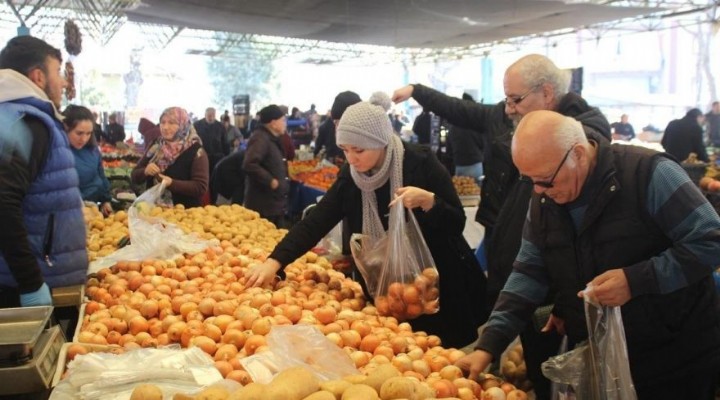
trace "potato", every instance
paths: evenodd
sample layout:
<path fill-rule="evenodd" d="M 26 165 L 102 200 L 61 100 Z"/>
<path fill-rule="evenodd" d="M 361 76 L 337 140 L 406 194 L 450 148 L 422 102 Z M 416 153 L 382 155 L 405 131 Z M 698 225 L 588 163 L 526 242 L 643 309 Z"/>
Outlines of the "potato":
<path fill-rule="evenodd" d="M 304 400 L 334 400 L 336 399 L 333 393 L 326 391 L 323 390 L 312 394 L 303 399 Z"/>
<path fill-rule="evenodd" d="M 304 368 L 296 367 L 280 372 L 268 386 L 265 392 L 265 399 L 270 400 L 301 400 L 309 395 L 319 391 L 319 382 L 313 374 Z"/>
<path fill-rule="evenodd" d="M 361 384 L 366 382 L 368 377 L 364 375 L 351 375 L 343 377 L 343 381 L 344 380 L 351 383 L 352 384 Z"/>
<path fill-rule="evenodd" d="M 435 391 L 425 382 L 421 382 L 413 380 L 415 387 L 415 400 L 427 400 L 435 397 Z"/>
<path fill-rule="evenodd" d="M 267 386 L 268 385 L 253 382 L 249 384 L 244 387 L 239 389 L 231 394 L 229 400 L 263 400 Z"/>
<path fill-rule="evenodd" d="M 161 390 L 158 386 L 150 384 L 142 384 L 135 387 L 130 397 L 130 400 L 163 400 L 163 394 Z"/>
<path fill-rule="evenodd" d="M 320 390 L 327 391 L 333 394 L 336 400 L 340 400 L 344 391 L 353 384 L 346 380 L 331 380 L 333 381 L 320 382 Z"/>
<path fill-rule="evenodd" d="M 382 385 L 379 393 L 382 400 L 390 400 L 404 398 L 410 399 L 415 397 L 415 385 L 411 379 L 404 377 L 394 377 L 386 380 Z"/>
<path fill-rule="evenodd" d="M 395 367 L 390 364 L 383 364 L 378 367 L 369 373 L 368 377 L 364 384 L 372 387 L 378 394 L 382 385 L 385 381 L 391 378 L 401 376 L 401 374 Z"/>
<path fill-rule="evenodd" d="M 363 384 L 354 384 L 345 390 L 342 396 L 341 400 L 379 400 L 377 392 L 371 387 L 367 385 Z"/>
<path fill-rule="evenodd" d="M 229 398 L 230 394 L 226 389 L 218 387 L 212 387 L 204 390 L 195 396 L 195 400 L 225 400 Z"/>

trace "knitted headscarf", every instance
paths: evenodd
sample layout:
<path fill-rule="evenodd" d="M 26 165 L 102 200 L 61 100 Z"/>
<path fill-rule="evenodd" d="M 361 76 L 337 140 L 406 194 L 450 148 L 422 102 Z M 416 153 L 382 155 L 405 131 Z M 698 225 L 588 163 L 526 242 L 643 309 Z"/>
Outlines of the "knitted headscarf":
<path fill-rule="evenodd" d="M 371 174 L 359 172 L 350 166 L 351 175 L 355 183 L 362 192 L 363 218 L 363 233 L 375 239 L 380 239 L 386 235 L 379 216 L 375 191 L 386 183 L 389 178 L 391 196 L 403 185 L 402 166 L 404 154 L 404 148 L 400 139 L 393 131 L 387 112 L 390 108 L 391 101 L 387 94 L 380 92 L 375 92 L 368 102 L 362 102 L 349 106 L 343 114 L 337 127 L 336 140 L 338 145 L 352 146 L 363 149 L 385 149 L 385 155 L 383 163 L 378 170 Z"/>
<path fill-rule="evenodd" d="M 179 128 L 172 140 L 165 140 L 162 135 L 158 138 L 157 142 L 148 149 L 147 155 L 149 159 L 148 163 L 155 163 L 163 173 L 175 160 L 181 153 L 192 146 L 196 143 L 202 143 L 191 122 L 188 113 L 183 108 L 177 107 L 170 107 L 162 112 L 160 119 L 167 118 L 178 123 Z"/>

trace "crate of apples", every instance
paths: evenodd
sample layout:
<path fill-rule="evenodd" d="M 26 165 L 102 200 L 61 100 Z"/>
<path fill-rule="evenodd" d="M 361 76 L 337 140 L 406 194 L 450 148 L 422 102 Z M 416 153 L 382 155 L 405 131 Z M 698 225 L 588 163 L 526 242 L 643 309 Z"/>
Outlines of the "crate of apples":
<path fill-rule="evenodd" d="M 380 315 L 394 317 L 400 321 L 412 319 L 416 318 L 423 314 L 432 314 L 439 311 L 439 293 L 438 284 L 439 276 L 437 271 L 434 267 L 424 268 L 421 274 L 417 275 L 414 279 L 403 282 L 396 281 L 386 285 L 386 289 L 379 288 L 380 295 L 375 297 L 375 305 Z"/>

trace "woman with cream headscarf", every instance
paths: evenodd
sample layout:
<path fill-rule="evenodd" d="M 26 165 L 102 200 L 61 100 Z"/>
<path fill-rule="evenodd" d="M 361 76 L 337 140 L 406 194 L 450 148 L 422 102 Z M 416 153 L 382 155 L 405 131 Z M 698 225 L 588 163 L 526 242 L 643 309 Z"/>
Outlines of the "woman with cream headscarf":
<path fill-rule="evenodd" d="M 134 183 L 146 182 L 148 189 L 161 181 L 165 182 L 167 190 L 172 194 L 173 204 L 181 204 L 187 207 L 194 207 L 201 206 L 201 199 L 207 190 L 209 178 L 209 166 L 207 154 L 203 149 L 201 141 L 190 121 L 188 114 L 182 107 L 170 107 L 161 113 L 160 122 L 161 136 L 152 144 L 134 169 L 131 176 Z"/>
<path fill-rule="evenodd" d="M 249 269 L 246 275 L 248 287 L 271 284 L 276 274 L 284 278 L 283 268 L 310 249 L 340 221 L 346 219 L 351 233 L 362 233 L 377 238 L 384 236 L 387 229 L 389 207 L 392 201 L 413 210 L 440 275 L 440 312 L 432 315 L 424 315 L 409 321 L 415 331 L 421 330 L 441 337 L 444 347 L 462 347 L 477 339 L 477 329 L 486 319 L 484 300 L 486 279 L 462 234 L 465 224 L 465 214 L 448 172 L 428 148 L 403 143 L 394 132 L 387 114 L 391 104 L 388 95 L 376 92 L 368 102 L 361 102 L 348 107 L 339 122 L 337 129 L 337 144 L 345 153 L 348 161 L 341 169 L 337 179 L 311 213 L 293 227 L 264 263 Z"/>

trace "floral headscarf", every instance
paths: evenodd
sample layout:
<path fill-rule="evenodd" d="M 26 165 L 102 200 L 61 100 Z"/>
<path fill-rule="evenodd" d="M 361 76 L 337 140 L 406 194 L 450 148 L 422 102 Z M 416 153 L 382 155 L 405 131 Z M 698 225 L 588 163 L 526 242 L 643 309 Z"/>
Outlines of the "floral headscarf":
<path fill-rule="evenodd" d="M 172 119 L 178 123 L 179 128 L 172 140 L 166 140 L 161 135 L 155 143 L 148 150 L 147 155 L 149 159 L 148 163 L 155 163 L 163 173 L 175 160 L 180 154 L 192 146 L 196 143 L 202 143 L 191 122 L 188 114 L 186 110 L 180 107 L 170 107 L 163 111 L 161 115 L 160 120 L 164 118 Z"/>

